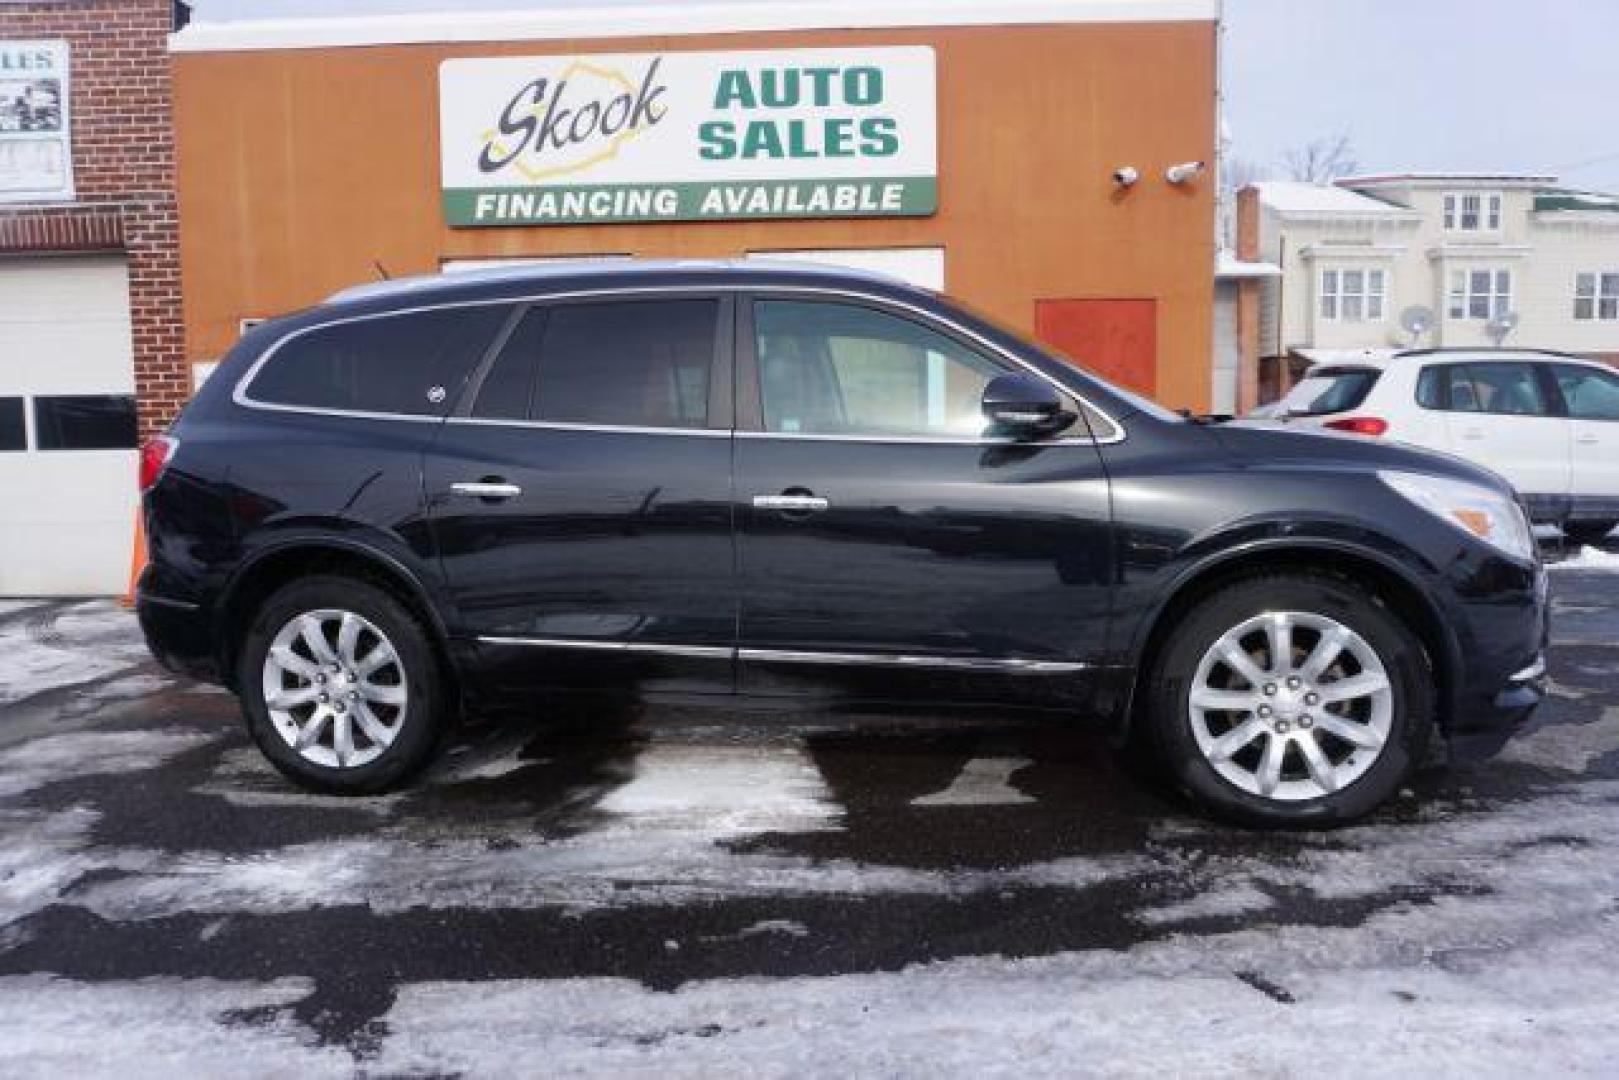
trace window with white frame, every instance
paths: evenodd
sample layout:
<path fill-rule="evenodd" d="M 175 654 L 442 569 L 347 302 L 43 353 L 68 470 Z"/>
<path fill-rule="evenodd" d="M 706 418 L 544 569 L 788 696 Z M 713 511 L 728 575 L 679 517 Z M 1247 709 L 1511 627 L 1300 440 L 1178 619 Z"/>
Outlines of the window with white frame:
<path fill-rule="evenodd" d="M 1509 269 L 1476 269 L 1472 270 L 1455 270 L 1451 271 L 1447 315 L 1452 319 L 1487 320 L 1512 310 L 1512 275 Z"/>
<path fill-rule="evenodd" d="M 1320 317 L 1325 320 L 1350 322 L 1381 321 L 1384 317 L 1386 289 L 1386 272 L 1382 269 L 1323 268 L 1320 275 L 1319 304 Z"/>
<path fill-rule="evenodd" d="M 1501 228 L 1502 196 L 1498 193 L 1450 193 L 1443 196 L 1444 227 L 1446 231 L 1470 232 L 1497 231 Z"/>
<path fill-rule="evenodd" d="M 1619 320 L 1619 273 L 1578 273 L 1576 277 L 1574 316 L 1576 320 L 1587 321 L 1595 319 L 1609 321 Z"/>

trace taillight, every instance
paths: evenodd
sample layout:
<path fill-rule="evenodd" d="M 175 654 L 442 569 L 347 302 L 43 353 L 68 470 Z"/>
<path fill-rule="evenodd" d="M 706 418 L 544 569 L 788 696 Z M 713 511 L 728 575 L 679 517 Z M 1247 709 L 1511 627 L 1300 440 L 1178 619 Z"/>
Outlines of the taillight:
<path fill-rule="evenodd" d="M 139 488 L 143 494 L 151 490 L 160 478 L 164 470 L 171 460 L 178 445 L 178 440 L 166 435 L 159 435 L 147 442 L 140 451 Z"/>
<path fill-rule="evenodd" d="M 1363 416 L 1338 419 L 1326 422 L 1324 427 L 1371 437 L 1381 436 L 1387 432 L 1389 425 L 1386 420 L 1378 417 Z"/>

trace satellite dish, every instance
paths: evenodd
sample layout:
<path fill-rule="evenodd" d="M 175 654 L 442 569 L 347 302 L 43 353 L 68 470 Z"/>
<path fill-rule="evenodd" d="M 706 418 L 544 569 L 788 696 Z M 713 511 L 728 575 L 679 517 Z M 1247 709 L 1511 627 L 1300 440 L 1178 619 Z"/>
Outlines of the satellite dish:
<path fill-rule="evenodd" d="M 1414 305 L 1404 309 L 1399 316 L 1400 327 L 1410 336 L 1410 344 L 1414 346 L 1421 337 L 1432 329 L 1435 320 L 1433 310 L 1421 305 Z"/>
<path fill-rule="evenodd" d="M 1505 311 L 1497 314 L 1489 320 L 1486 329 L 1498 348 L 1504 340 L 1518 325 L 1520 320 L 1519 314 L 1514 311 Z"/>

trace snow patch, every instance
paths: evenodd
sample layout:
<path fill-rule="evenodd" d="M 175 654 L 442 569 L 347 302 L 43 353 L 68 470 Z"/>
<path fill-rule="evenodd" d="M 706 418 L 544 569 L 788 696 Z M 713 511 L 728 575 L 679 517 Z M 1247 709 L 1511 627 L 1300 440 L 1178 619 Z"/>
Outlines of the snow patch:
<path fill-rule="evenodd" d="M 1619 553 L 1609 552 L 1599 548 L 1584 546 L 1575 554 L 1565 559 L 1548 564 L 1548 570 L 1597 570 L 1608 571 L 1619 570 Z"/>
<path fill-rule="evenodd" d="M 150 657 L 133 614 L 111 601 L 94 601 L 65 606 L 43 605 L 38 613 L 0 623 L 0 705 L 10 704 L 47 691 L 77 685 L 114 675 L 149 661 Z"/>
<path fill-rule="evenodd" d="M 1242 882 L 1229 887 L 1218 887 L 1203 891 L 1184 901 L 1142 911 L 1133 916 L 1138 922 L 1151 926 L 1258 913 L 1274 906 L 1274 899 L 1250 882 Z"/>
<path fill-rule="evenodd" d="M 43 737 L 0 752 L 0 798 L 11 797 L 59 780 L 102 774 L 119 773 L 154 768 L 168 758 L 211 741 L 212 736 L 201 733 L 169 730 L 102 733 L 75 733 Z"/>
<path fill-rule="evenodd" d="M 921 807 L 1009 805 L 1034 803 L 1034 799 L 1016 789 L 1009 780 L 1015 772 L 1032 764 L 1031 759 L 1006 757 L 978 757 L 970 760 L 947 788 L 911 800 L 911 805 Z"/>
<path fill-rule="evenodd" d="M 308 995 L 313 987 L 307 979 L 285 979 L 259 984 L 157 978 L 117 984 L 84 984 L 47 976 L 0 978 L 0 1074 L 12 1077 L 54 1076 L 170 1079 L 176 1076 L 236 1076 L 349 1075 L 355 1066 L 351 1057 L 341 1049 L 311 1046 L 308 1030 L 278 1011 Z M 226 1023 L 221 1019 L 231 1014 L 257 1014 L 263 1021 Z"/>

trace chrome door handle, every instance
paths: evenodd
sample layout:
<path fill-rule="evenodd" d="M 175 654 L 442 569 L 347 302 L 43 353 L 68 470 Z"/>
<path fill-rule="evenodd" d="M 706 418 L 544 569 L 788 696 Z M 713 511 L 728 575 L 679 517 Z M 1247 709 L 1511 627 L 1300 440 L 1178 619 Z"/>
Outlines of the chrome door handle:
<path fill-rule="evenodd" d="M 830 502 L 826 498 L 809 495 L 757 495 L 752 498 L 752 505 L 756 509 L 803 513 L 824 511 L 830 508 Z"/>
<path fill-rule="evenodd" d="M 481 481 L 477 482 L 461 482 L 451 483 L 450 491 L 457 495 L 486 499 L 508 499 L 521 495 L 522 491 L 520 486 L 506 482 Z"/>
<path fill-rule="evenodd" d="M 1576 442 L 1583 445 L 1596 445 L 1600 440 L 1595 434 L 1583 434 L 1576 437 Z"/>
<path fill-rule="evenodd" d="M 1465 428 L 1461 433 L 1463 438 L 1473 440 L 1482 439 L 1484 435 L 1482 428 Z"/>

